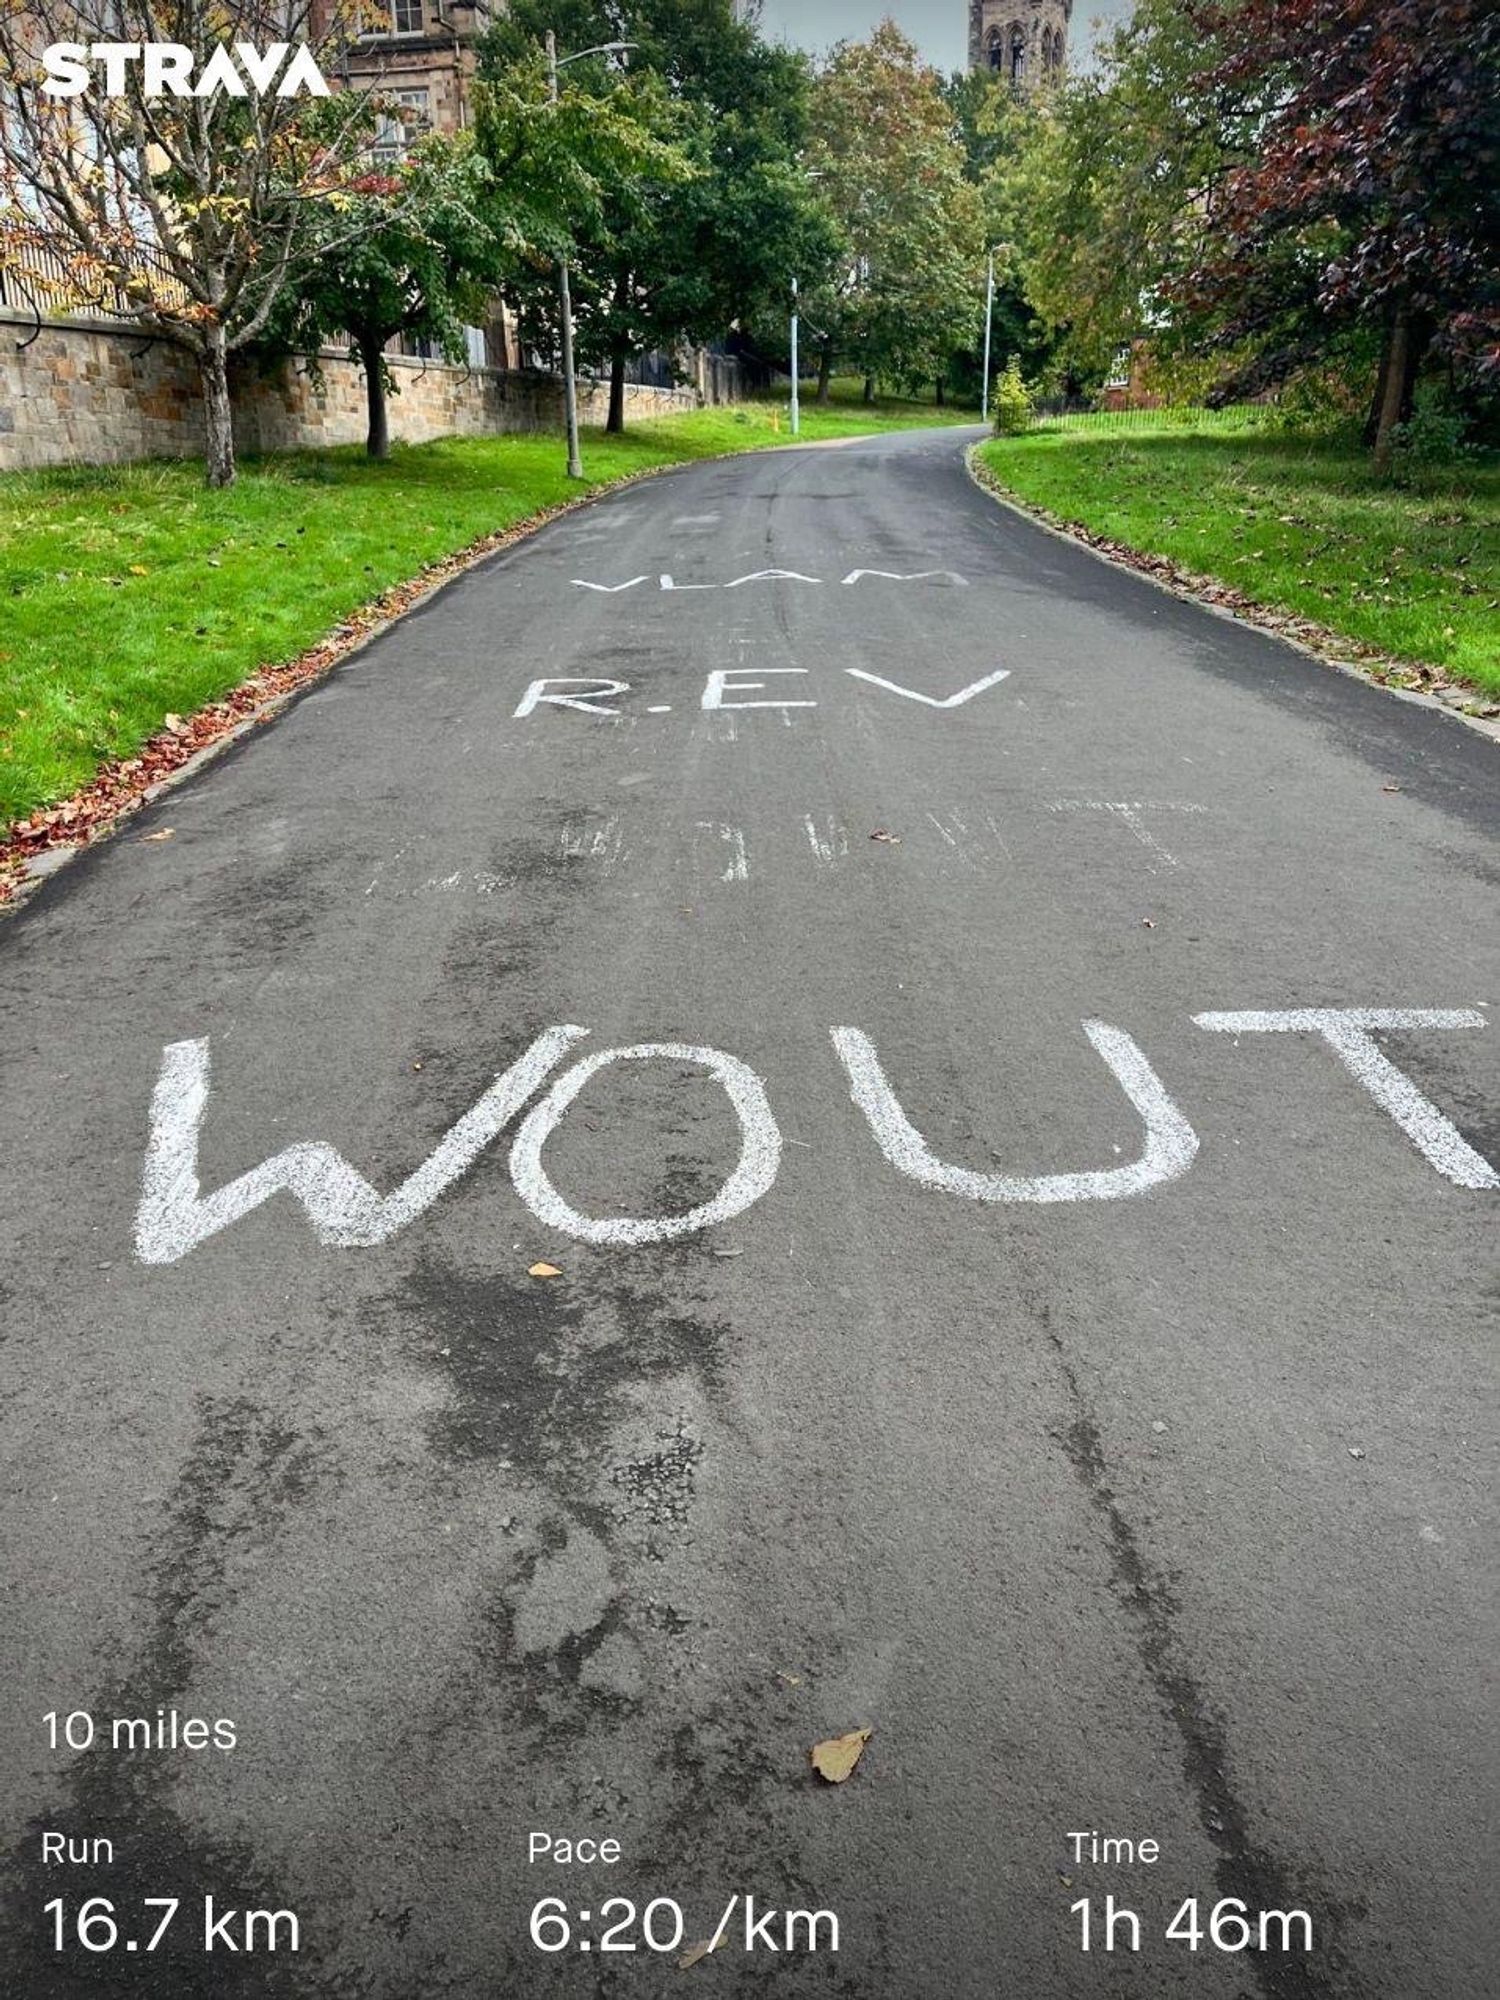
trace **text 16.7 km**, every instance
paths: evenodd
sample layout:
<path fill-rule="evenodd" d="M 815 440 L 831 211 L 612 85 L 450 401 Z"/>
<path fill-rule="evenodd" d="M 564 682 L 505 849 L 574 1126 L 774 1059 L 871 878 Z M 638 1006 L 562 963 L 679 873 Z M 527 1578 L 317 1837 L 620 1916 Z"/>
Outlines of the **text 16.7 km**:
<path fill-rule="evenodd" d="M 74 1945 L 95 1956 L 117 1952 L 151 1954 L 161 1949 L 181 1911 L 192 1927 L 178 1930 L 181 1941 L 195 1943 L 203 1953 L 233 1955 L 300 1951 L 300 1925 L 296 1914 L 285 1910 L 247 1909 L 226 1904 L 207 1894 L 199 1902 L 167 1897 L 141 1898 L 137 1906 L 94 1896 L 73 1909 L 60 1897 L 46 1903 L 44 1913 L 53 1920 L 53 1948 L 59 1953 Z M 195 1920 L 201 1914 L 201 1929 Z"/>

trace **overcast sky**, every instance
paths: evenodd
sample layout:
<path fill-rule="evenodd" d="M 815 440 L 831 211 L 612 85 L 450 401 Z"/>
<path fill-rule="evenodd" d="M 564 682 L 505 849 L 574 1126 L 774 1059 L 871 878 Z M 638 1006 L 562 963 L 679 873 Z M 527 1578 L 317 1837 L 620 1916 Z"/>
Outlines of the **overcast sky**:
<path fill-rule="evenodd" d="M 863 38 L 885 15 L 891 15 L 934 65 L 945 71 L 962 67 L 967 57 L 967 0 L 804 0 L 802 0 L 765 0 L 763 16 L 764 32 L 773 39 L 784 38 L 818 51 L 843 38 Z M 1096 21 L 1121 19 L 1130 12 L 1131 0 L 1075 0 L 1071 46 L 1075 62 L 1081 59 Z"/>

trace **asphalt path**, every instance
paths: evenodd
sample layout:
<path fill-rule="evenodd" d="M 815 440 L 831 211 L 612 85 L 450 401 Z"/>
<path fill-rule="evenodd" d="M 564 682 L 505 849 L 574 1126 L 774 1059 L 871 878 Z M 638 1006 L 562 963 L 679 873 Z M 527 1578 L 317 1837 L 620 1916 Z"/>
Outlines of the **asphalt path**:
<path fill-rule="evenodd" d="M 1500 968 L 1497 747 L 1449 716 L 1393 698 L 1111 568 L 999 507 L 968 481 L 960 434 L 934 431 L 700 465 L 604 498 L 465 577 L 55 883 L 4 928 L 4 1683 L 0 1763 L 10 1857 L 1 1985 L 16 1996 L 289 1994 L 391 2000 L 677 1991 L 939 1996 L 1473 2000 L 1494 1991 L 1495 1344 Z M 298 1915 L 301 1951 L 247 1949 L 242 1915 L 204 1951 L 202 1900 Z M 1164 1936 L 1185 1899 L 1249 1911 L 1249 1950 Z M 230 1723 L 235 1747 L 114 1748 L 116 1722 Z M 848 1783 L 813 1775 L 809 1746 L 858 1727 L 874 1732 Z M 532 1837 L 619 1841 L 617 1862 L 530 1859 Z M 74 1928 L 87 1897 L 113 1903 L 119 1940 L 91 1953 Z M 565 1901 L 567 1948 L 532 1943 L 533 1907 Z M 44 1859 L 46 1834 L 113 1844 L 82 1862 Z M 97 1732 L 91 1749 L 51 1748 L 47 1713 Z M 1106 1864 L 1070 1834 L 1159 1844 Z M 182 1904 L 156 1953 L 146 1897 Z M 721 1950 L 678 1970 L 729 1907 Z"/>

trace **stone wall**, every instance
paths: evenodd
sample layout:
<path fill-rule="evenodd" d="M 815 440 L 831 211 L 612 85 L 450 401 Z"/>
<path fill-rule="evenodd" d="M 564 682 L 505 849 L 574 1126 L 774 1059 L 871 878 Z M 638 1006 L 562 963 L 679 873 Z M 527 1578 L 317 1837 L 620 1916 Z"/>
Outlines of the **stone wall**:
<path fill-rule="evenodd" d="M 189 359 L 177 349 L 102 320 L 47 321 L 39 333 L 32 318 L 0 307 L 0 471 L 41 466 L 200 455 L 202 438 L 196 375 Z M 457 367 L 396 356 L 389 365 L 400 392 L 390 402 L 390 428 L 395 441 L 420 442 L 439 437 L 561 429 L 562 383 L 550 375 Z M 247 363 L 237 369 L 234 386 L 236 445 L 244 453 L 363 442 L 365 431 L 364 386 L 358 367 L 340 352 L 320 356 L 320 380 L 295 361 L 267 373 Z M 698 407 L 704 395 L 697 386 L 666 390 L 627 385 L 627 414 L 639 418 Z M 608 384 L 584 384 L 581 405 L 584 422 L 602 423 L 607 413 Z"/>

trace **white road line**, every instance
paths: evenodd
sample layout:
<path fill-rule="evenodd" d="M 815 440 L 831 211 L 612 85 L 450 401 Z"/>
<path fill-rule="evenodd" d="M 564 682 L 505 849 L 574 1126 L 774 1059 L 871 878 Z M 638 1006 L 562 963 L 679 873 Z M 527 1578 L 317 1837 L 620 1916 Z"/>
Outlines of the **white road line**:
<path fill-rule="evenodd" d="M 748 881 L 749 877 L 749 865 L 746 838 L 742 829 L 726 823 L 712 822 L 697 822 L 698 830 L 711 834 L 730 849 L 729 856 L 720 878 L 726 884 Z"/>
<path fill-rule="evenodd" d="M 592 1244 L 636 1245 L 666 1241 L 709 1228 L 741 1214 L 770 1189 L 779 1171 L 781 1139 L 762 1081 L 740 1059 L 717 1049 L 678 1044 L 645 1044 L 602 1051 L 583 1059 L 565 1073 L 523 1120 L 510 1155 L 511 1177 L 523 1201 L 544 1224 Z M 593 1076 L 610 1063 L 653 1061 L 700 1065 L 721 1083 L 738 1120 L 742 1139 L 740 1160 L 714 1199 L 678 1216 L 635 1218 L 585 1216 L 562 1198 L 542 1164 L 543 1147 L 575 1098 Z"/>
<path fill-rule="evenodd" d="M 545 1031 L 450 1130 L 427 1160 L 389 1196 L 382 1197 L 333 1147 L 321 1142 L 297 1143 L 205 1197 L 198 1178 L 199 1136 L 210 1093 L 210 1044 L 206 1038 L 167 1045 L 151 1106 L 151 1120 L 135 1234 L 137 1256 L 148 1265 L 170 1264 L 284 1190 L 301 1204 L 320 1242 L 342 1248 L 381 1244 L 422 1213 L 471 1166 L 587 1029 L 568 1024 Z"/>
<path fill-rule="evenodd" d="M 912 573 L 898 573 L 881 570 L 859 568 L 854 570 L 841 580 L 845 586 L 853 585 L 865 578 L 875 578 L 905 582 L 936 578 L 943 578 L 960 587 L 968 587 L 968 580 L 959 573 L 948 570 L 928 570 Z"/>
<path fill-rule="evenodd" d="M 904 686 L 878 675 L 859 669 L 845 668 L 847 674 L 910 700 L 941 710 L 952 710 L 964 705 L 981 693 L 1010 677 L 1010 670 L 1000 669 L 974 682 L 945 698 L 938 698 Z"/>
<path fill-rule="evenodd" d="M 848 831 L 832 816 L 827 817 L 824 823 L 826 830 L 821 833 L 812 815 L 805 815 L 802 822 L 812 853 L 825 865 L 833 865 L 837 860 L 848 858 Z"/>
<path fill-rule="evenodd" d="M 1102 812 L 1118 819 L 1128 827 L 1134 837 L 1163 865 L 1175 868 L 1180 865 L 1177 859 L 1157 838 L 1141 817 L 1143 813 L 1158 812 L 1203 813 L 1206 809 L 1197 803 L 1156 801 L 1117 801 L 1059 800 L 1051 803 L 1048 810 L 1053 812 L 1084 811 Z"/>
<path fill-rule="evenodd" d="M 602 821 L 570 821 L 565 823 L 559 838 L 560 857 L 565 860 L 592 860 L 602 863 L 602 872 L 609 874 L 626 856 L 621 820 L 615 816 Z"/>
<path fill-rule="evenodd" d="M 1500 1189 L 1500 1173 L 1469 1144 L 1457 1129 L 1382 1052 L 1372 1038 L 1372 1031 L 1402 1032 L 1486 1027 L 1486 1017 L 1474 1010 L 1350 1009 L 1295 1009 L 1269 1012 L 1209 1012 L 1193 1017 L 1199 1027 L 1236 1036 L 1264 1032 L 1316 1033 L 1324 1039 L 1342 1063 L 1440 1174 L 1458 1186 L 1473 1189 Z"/>
<path fill-rule="evenodd" d="M 1057 1203 L 1126 1198 L 1173 1181 L 1188 1171 L 1200 1144 L 1190 1124 L 1174 1104 L 1138 1045 L 1123 1031 L 1097 1021 L 1085 1021 L 1083 1029 L 1146 1124 L 1146 1139 L 1139 1159 L 1127 1167 L 1035 1177 L 1014 1177 L 980 1173 L 939 1161 L 907 1117 L 881 1067 L 873 1042 L 861 1031 L 851 1027 L 833 1028 L 830 1033 L 849 1078 L 852 1098 L 868 1120 L 884 1155 L 900 1172 L 927 1186 L 985 1203 Z"/>

